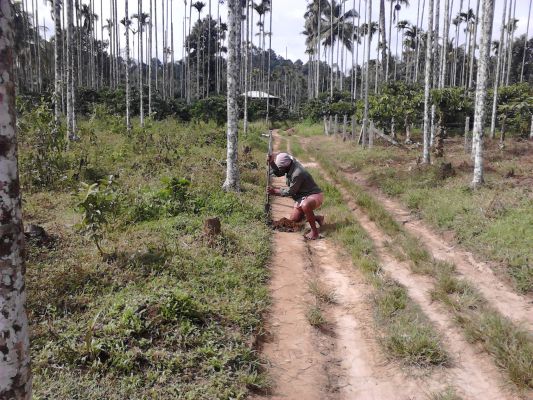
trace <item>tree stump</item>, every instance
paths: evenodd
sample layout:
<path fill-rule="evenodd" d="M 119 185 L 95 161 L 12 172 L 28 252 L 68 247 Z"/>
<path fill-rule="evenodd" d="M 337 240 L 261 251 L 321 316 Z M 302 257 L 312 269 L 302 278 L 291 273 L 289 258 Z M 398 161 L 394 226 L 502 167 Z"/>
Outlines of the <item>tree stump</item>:
<path fill-rule="evenodd" d="M 209 218 L 204 221 L 204 234 L 209 237 L 213 237 L 218 236 L 221 232 L 221 223 L 218 217 L 214 217 L 216 218 Z"/>

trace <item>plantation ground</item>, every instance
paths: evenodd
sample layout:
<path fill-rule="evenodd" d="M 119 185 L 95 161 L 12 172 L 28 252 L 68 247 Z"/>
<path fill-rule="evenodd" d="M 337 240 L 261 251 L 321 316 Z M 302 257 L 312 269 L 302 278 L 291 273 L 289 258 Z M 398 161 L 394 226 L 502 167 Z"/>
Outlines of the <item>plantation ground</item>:
<path fill-rule="evenodd" d="M 49 176 L 58 176 L 44 188 L 30 168 L 38 154 L 28 145 L 38 132 L 27 130 L 21 134 L 22 180 L 25 188 L 24 205 L 25 224 L 41 224 L 53 239 L 45 246 L 30 242 L 27 266 L 28 308 L 30 317 L 35 399 L 146 399 L 151 398 L 184 399 L 243 398 L 249 388 L 262 388 L 266 383 L 252 345 L 262 326 L 262 314 L 269 304 L 267 288 L 268 271 L 265 267 L 270 253 L 269 234 L 263 217 L 264 165 L 265 146 L 258 139 L 259 129 L 250 134 L 247 151 L 241 155 L 243 193 L 236 195 L 223 193 L 221 189 L 225 170 L 225 130 L 214 125 L 179 125 L 173 121 L 148 123 L 145 130 L 136 128 L 131 138 L 114 131 L 115 118 L 104 116 L 96 121 L 81 121 L 81 142 L 72 144 L 69 151 L 49 161 Z M 102 247 L 107 254 L 104 260 L 91 240 L 79 232 L 82 213 L 77 208 L 79 182 L 93 183 L 114 175 L 114 183 Z M 211 239 L 203 233 L 204 219 L 216 216 L 222 221 L 222 234 Z"/>
<path fill-rule="evenodd" d="M 243 193 L 227 194 L 220 189 L 225 170 L 225 129 L 209 124 L 178 125 L 175 121 L 149 122 L 144 130 L 136 125 L 131 137 L 123 135 L 120 120 L 102 113 L 80 123 L 82 139 L 65 152 L 42 140 L 41 129 L 47 126 L 47 112 L 37 109 L 21 119 L 21 159 L 25 223 L 43 226 L 51 238 L 29 242 L 27 268 L 35 394 L 36 399 L 203 399 L 268 398 L 343 399 L 391 398 L 410 399 L 531 399 L 533 386 L 533 321 L 528 240 L 533 237 L 528 220 L 533 207 L 527 172 L 533 161 L 527 156 L 532 144 L 512 141 L 505 150 L 489 149 L 488 185 L 478 193 L 468 190 L 470 162 L 458 140 L 446 142 L 455 174 L 443 178 L 439 166 L 423 167 L 415 163 L 419 150 L 383 146 L 364 151 L 340 138 L 323 137 L 318 126 L 299 125 L 291 135 L 276 130 L 276 148 L 294 153 L 309 168 L 325 192 L 323 240 L 306 243 L 299 232 L 270 232 L 263 213 L 265 180 L 264 161 L 267 145 L 263 127 L 255 124 L 247 137 L 241 138 L 240 155 Z M 222 235 L 212 237 L 204 232 L 204 220 L 216 216 L 222 220 Z M 287 215 L 292 205 L 291 200 L 275 198 L 273 218 Z M 84 200 L 88 189 L 81 182 L 94 183 L 90 208 Z M 95 240 L 106 254 L 99 254 Z"/>

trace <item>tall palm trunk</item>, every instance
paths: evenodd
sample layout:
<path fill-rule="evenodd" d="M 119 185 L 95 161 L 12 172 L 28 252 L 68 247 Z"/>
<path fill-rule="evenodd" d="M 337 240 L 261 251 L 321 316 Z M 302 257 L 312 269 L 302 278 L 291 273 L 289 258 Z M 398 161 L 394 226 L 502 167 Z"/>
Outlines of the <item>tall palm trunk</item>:
<path fill-rule="evenodd" d="M 432 48 L 433 27 L 434 0 L 428 0 L 428 27 L 426 45 L 425 72 L 424 104 L 423 131 L 423 163 L 428 164 L 430 163 L 430 116 L 431 112 L 430 95 L 432 72 L 432 61 L 433 46 Z"/>
<path fill-rule="evenodd" d="M 439 82 L 439 88 L 444 88 L 445 84 L 446 84 L 447 66 L 448 42 L 449 36 L 450 20 L 449 15 L 450 17 L 450 0 L 445 0 L 445 7 L 444 5 L 445 11 L 444 27 L 443 38 L 443 44 L 441 56 L 441 64 Z"/>
<path fill-rule="evenodd" d="M 385 64 L 387 61 L 387 57 L 388 47 L 386 31 L 385 8 L 385 0 L 380 0 L 380 6 L 379 19 L 380 31 L 379 33 L 381 37 L 381 68 L 384 68 Z M 379 51 L 379 45 L 378 47 L 378 53 Z"/>
<path fill-rule="evenodd" d="M 10 1 L 0 0 L 0 81 L 0 140 L 2 144 L 2 157 L 0 157 L 0 196 L 2 200 L 0 207 L 2 218 L 2 244 L 0 252 L 0 272 L 2 276 L 0 283 L 0 330 L 2 334 L 2 357 L 0 357 L 0 369 L 2 377 L 0 381 L 0 398 L 5 399 L 30 400 L 32 385 L 29 349 L 29 332 L 26 311 L 26 296 L 24 254 L 24 233 L 22 221 L 21 199 L 18 167 L 15 100 L 16 100 L 14 66 L 15 27 L 13 6 Z"/>
<path fill-rule="evenodd" d="M 239 112 L 237 98 L 238 97 L 237 88 L 239 67 L 238 56 L 238 40 L 239 26 L 241 22 L 241 7 L 240 0 L 228 0 L 228 36 L 227 79 L 227 165 L 226 178 L 222 188 L 227 191 L 240 191 L 240 181 L 238 161 L 238 118 Z"/>
<path fill-rule="evenodd" d="M 67 140 L 72 140 L 75 136 L 75 79 L 76 75 L 73 50 L 74 44 L 73 4 L 72 5 L 72 0 L 67 0 L 67 77 Z"/>
<path fill-rule="evenodd" d="M 35 43 L 37 62 L 38 89 L 41 93 L 43 82 L 42 73 L 40 43 L 41 42 L 40 37 L 39 20 L 39 16 L 38 12 L 39 8 L 36 3 L 33 7 L 34 12 L 35 24 L 34 23 L 35 31 Z"/>
<path fill-rule="evenodd" d="M 209 97 L 210 93 L 211 66 L 211 36 L 212 4 L 211 0 L 209 0 L 208 3 L 208 49 L 207 60 L 207 79 L 206 92 L 206 96 Z M 248 34 L 248 27 L 245 33 Z M 248 11 L 248 1 L 246 6 Z M 248 24 L 248 19 L 246 19 L 246 24 Z M 246 61 L 245 70 L 248 63 Z M 246 82 L 246 72 L 244 78 Z M 244 58 L 247 60 L 247 57 Z"/>
<path fill-rule="evenodd" d="M 369 77 L 371 45 L 371 29 L 370 29 L 372 17 L 372 0 L 367 0 L 367 23 L 366 42 L 366 65 L 364 81 L 364 111 L 362 133 L 362 143 L 364 148 L 367 144 L 368 140 L 368 146 L 372 148 L 373 142 L 373 138 L 371 133 L 369 136 L 368 127 L 369 123 L 368 119 L 369 105 Z"/>
<path fill-rule="evenodd" d="M 201 98 L 200 91 L 200 51 L 201 31 L 200 27 L 201 21 L 201 12 L 202 11 L 198 10 L 198 28 L 199 26 L 197 42 L 196 55 L 197 60 L 196 61 L 196 86 L 197 91 L 196 95 L 198 99 Z"/>
<path fill-rule="evenodd" d="M 149 14 L 150 16 L 149 22 L 148 45 L 148 61 L 147 59 L 148 65 L 148 112 L 150 116 L 152 113 L 152 66 L 153 62 L 152 57 L 152 29 L 153 31 L 152 19 L 153 7 L 152 0 L 150 0 L 149 6 L 150 8 Z"/>
<path fill-rule="evenodd" d="M 502 17 L 502 22 L 500 28 L 500 40 L 498 50 L 497 62 L 496 71 L 494 79 L 493 99 L 491 120 L 490 137 L 492 140 L 495 136 L 496 120 L 497 112 L 498 92 L 500 80 L 500 72 L 502 68 L 502 59 L 504 51 L 503 46 L 504 37 L 505 29 L 505 25 L 507 5 L 507 0 L 504 0 L 503 10 Z M 482 36 L 482 40 L 484 39 Z M 479 71 L 478 74 L 479 77 Z M 473 150 L 474 153 L 474 147 Z"/>
<path fill-rule="evenodd" d="M 490 56 L 490 46 L 492 34 L 492 30 L 494 10 L 494 0 L 483 0 L 482 33 L 478 69 L 476 83 L 476 95 L 473 134 L 473 140 L 475 152 L 474 161 L 474 172 L 471 187 L 476 188 L 483 184 L 483 128 L 485 116 L 485 104 L 487 95 L 488 79 Z"/>
<path fill-rule="evenodd" d="M 508 58 L 507 68 L 506 81 L 506 85 L 509 85 L 511 72 L 512 63 L 513 59 L 512 54 L 514 38 L 515 27 L 516 5 L 517 1 L 515 0 L 514 3 L 513 10 L 513 14 L 509 28 L 510 39 L 508 43 L 508 53 L 507 60 Z"/>
<path fill-rule="evenodd" d="M 173 1 L 171 1 L 170 6 L 171 23 L 170 24 L 171 39 L 170 41 L 171 51 L 171 55 L 170 60 L 171 58 L 170 73 L 169 71 L 170 77 L 170 94 L 171 98 L 175 98 L 175 74 L 175 60 L 174 37 L 174 30 L 173 5 Z"/>
<path fill-rule="evenodd" d="M 330 46 L 331 50 L 330 83 L 330 94 L 331 98 L 333 97 L 334 83 L 333 61 L 334 51 L 333 33 L 334 27 L 334 2 L 333 0 L 331 1 L 330 10 Z"/>
<path fill-rule="evenodd" d="M 421 13 L 420 18 L 420 25 L 416 27 L 417 31 L 416 32 L 416 57 L 414 65 L 414 78 L 413 82 L 418 82 L 419 63 L 420 57 L 420 47 L 421 39 L 420 34 L 421 28 L 423 25 L 425 6 L 425 0 L 423 0 Z"/>
<path fill-rule="evenodd" d="M 474 66 L 476 47 L 478 26 L 479 18 L 480 0 L 477 0 L 476 12 L 475 16 L 476 20 L 475 20 L 473 36 L 471 52 L 470 51 L 469 74 L 468 83 L 467 88 L 471 88 L 473 84 Z"/>
<path fill-rule="evenodd" d="M 163 57 L 162 69 L 161 90 L 161 94 L 165 100 L 167 97 L 167 37 L 168 39 L 167 30 L 167 26 L 165 22 L 165 0 L 161 0 L 161 23 L 163 30 L 162 32 L 163 36 L 163 54 L 160 55 Z"/>
<path fill-rule="evenodd" d="M 316 73 L 315 90 L 315 97 L 319 97 L 320 87 L 320 69 L 321 55 L 320 57 L 321 49 L 321 25 L 322 13 L 321 0 L 318 0 L 317 26 L 316 41 L 316 68 L 315 75 Z"/>
<path fill-rule="evenodd" d="M 245 136 L 248 131 L 248 93 L 249 89 L 248 82 L 248 69 L 249 65 L 248 60 L 249 52 L 251 49 L 249 44 L 250 36 L 249 22 L 250 8 L 250 1 L 246 0 L 246 18 L 245 22 L 246 24 L 246 28 L 245 36 L 246 34 L 244 57 L 244 69 L 245 67 L 244 76 L 245 80 L 244 85 L 244 123 L 243 129 Z"/>
<path fill-rule="evenodd" d="M 432 82 L 433 87 L 438 87 L 439 81 L 440 66 L 438 60 L 440 60 L 440 50 L 439 46 L 440 30 L 440 0 L 435 0 L 435 12 L 434 27 L 433 48 L 433 54 L 432 56 L 434 61 L 433 64 L 433 84 Z"/>
<path fill-rule="evenodd" d="M 272 18 L 273 13 L 272 12 L 272 6 L 273 0 L 270 1 L 269 20 L 269 48 L 268 55 L 267 78 L 267 110 L 266 114 L 267 127 L 270 128 L 270 92 L 271 74 L 271 70 L 272 36 L 272 27 L 273 23 Z"/>
<path fill-rule="evenodd" d="M 529 8 L 528 15 L 526 31 L 524 39 L 524 46 L 522 62 L 521 67 L 520 82 L 522 83 L 523 82 L 524 70 L 527 47 L 527 46 L 531 16 L 531 12 L 532 8 L 533 0 L 530 0 L 529 4 Z M 532 125 L 532 134 L 533 132 L 533 123 Z M 533 115 L 532 117 L 532 123 L 533 121 Z"/>
<path fill-rule="evenodd" d="M 391 0 L 390 5 L 389 20 L 388 35 L 388 39 L 389 47 L 387 50 L 387 54 L 385 72 L 385 82 L 388 82 L 389 78 L 389 72 L 391 53 L 391 42 L 392 32 L 393 10 L 393 3 Z"/>
<path fill-rule="evenodd" d="M 55 29 L 54 52 L 55 83 L 54 99 L 55 115 L 55 122 L 57 126 L 60 124 L 61 110 L 61 97 L 62 85 L 61 62 L 61 40 L 62 36 L 61 23 L 61 0 L 54 0 L 54 21 Z"/>
<path fill-rule="evenodd" d="M 125 26 L 126 46 L 126 66 L 125 70 L 126 100 L 126 126 L 128 135 L 131 134 L 130 106 L 130 84 L 129 79 L 130 57 L 129 34 L 130 27 L 130 23 L 128 5 L 128 0 L 125 0 L 125 18 L 124 22 Z"/>
<path fill-rule="evenodd" d="M 143 32 L 142 9 L 142 0 L 138 0 L 138 31 L 139 35 L 138 40 L 138 44 L 139 52 L 138 50 L 139 62 L 139 77 L 138 75 L 139 83 L 139 89 L 140 121 L 141 127 L 144 127 L 144 118 L 143 95 Z"/>

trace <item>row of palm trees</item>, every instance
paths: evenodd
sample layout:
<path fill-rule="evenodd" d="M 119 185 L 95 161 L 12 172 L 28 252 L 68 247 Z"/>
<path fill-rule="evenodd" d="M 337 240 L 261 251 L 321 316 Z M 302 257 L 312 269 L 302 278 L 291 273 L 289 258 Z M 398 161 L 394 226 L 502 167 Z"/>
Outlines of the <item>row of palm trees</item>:
<path fill-rule="evenodd" d="M 499 42 L 492 42 L 492 29 L 495 4 L 493 0 L 460 0 L 458 13 L 453 17 L 454 1 L 450 0 L 417 0 L 417 17 L 415 23 L 400 19 L 401 9 L 411 5 L 408 0 L 390 0 L 388 26 L 387 30 L 385 15 L 385 0 L 379 0 L 377 23 L 372 19 L 372 0 L 314 0 L 309 3 L 305 16 L 305 35 L 310 64 L 314 66 L 314 71 L 308 92 L 310 96 L 318 97 L 319 93 L 329 91 L 332 98 L 334 90 L 345 90 L 344 81 L 349 78 L 352 100 L 364 98 L 364 113 L 362 131 L 362 142 L 364 146 L 372 146 L 372 134 L 367 134 L 370 81 L 373 78 L 373 91 L 378 94 L 380 83 L 398 79 L 413 83 L 424 83 L 423 153 L 422 158 L 425 163 L 430 163 L 430 148 L 433 144 L 436 133 L 435 108 L 430 95 L 432 89 L 450 86 L 462 87 L 467 91 L 476 88 L 475 103 L 473 153 L 476 163 L 476 172 L 473 185 L 478 185 L 482 183 L 481 155 L 485 107 L 487 101 L 487 88 L 492 81 L 493 89 L 491 126 L 491 137 L 494 137 L 499 86 L 524 80 L 524 68 L 528 45 L 529 23 L 531 16 L 531 0 L 529 6 L 527 29 L 522 50 L 521 65 L 519 69 L 512 49 L 516 42 L 514 36 L 517 26 L 516 12 L 517 0 L 503 0 L 502 17 Z M 396 44 L 393 55 L 392 37 L 393 24 L 396 29 Z M 376 35 L 375 59 L 371 59 L 371 49 Z M 491 69 L 491 47 L 495 52 L 495 66 Z M 362 63 L 358 52 L 361 45 L 363 50 Z M 345 63 L 351 53 L 351 66 Z M 324 75 L 324 70 L 329 71 L 329 77 Z M 476 48 L 479 52 L 476 58 Z"/>
<path fill-rule="evenodd" d="M 428 32 L 422 28 L 427 24 L 427 0 L 417 0 L 416 22 L 399 19 L 402 9 L 411 5 L 409 0 L 389 0 L 389 12 L 388 27 L 385 26 L 385 0 L 379 0 L 379 21 L 369 21 L 367 2 L 363 0 L 315 0 L 308 3 L 305 19 L 305 30 L 306 44 L 310 62 L 313 66 L 314 79 L 310 81 L 309 95 L 316 97 L 321 92 L 345 89 L 345 77 L 351 77 L 351 90 L 354 98 L 363 96 L 363 90 L 357 91 L 357 83 L 361 81 L 361 69 L 366 60 L 361 63 L 360 48 L 366 53 L 366 36 L 370 36 L 371 44 L 377 31 L 378 37 L 375 52 L 382 55 L 371 61 L 374 75 L 374 91 L 378 89 L 378 82 L 401 79 L 411 82 L 422 82 L 425 61 L 424 55 Z M 441 2 L 437 0 L 434 9 L 435 30 L 434 52 L 437 62 L 433 72 L 435 87 L 454 86 L 464 86 L 467 90 L 473 86 L 475 68 L 481 0 L 460 0 L 458 13 L 453 16 L 454 0 L 444 0 L 444 12 L 440 19 Z M 526 56 L 527 32 L 522 52 L 522 61 L 518 74 L 512 70 L 514 34 L 517 28 L 516 9 L 517 0 L 504 1 L 500 40 L 492 42 L 491 46 L 501 65 L 500 84 L 523 81 Z M 328 76 L 324 74 L 322 63 L 329 64 Z M 394 46 L 392 39 L 393 27 L 397 31 Z M 529 11 L 527 33 L 531 15 Z M 438 27 L 442 18 L 443 28 Z M 352 62 L 348 62 L 350 53 Z"/>

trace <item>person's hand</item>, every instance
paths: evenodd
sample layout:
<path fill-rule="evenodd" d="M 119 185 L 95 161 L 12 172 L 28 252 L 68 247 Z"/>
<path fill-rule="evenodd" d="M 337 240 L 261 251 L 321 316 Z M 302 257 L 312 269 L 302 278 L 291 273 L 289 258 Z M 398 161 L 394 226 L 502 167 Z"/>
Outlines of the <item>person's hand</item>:
<path fill-rule="evenodd" d="M 279 195 L 279 189 L 272 187 L 269 186 L 267 189 L 267 193 L 271 195 Z"/>
<path fill-rule="evenodd" d="M 272 153 L 267 155 L 267 162 L 269 163 L 273 163 L 278 153 L 274 153 L 274 152 Z"/>

